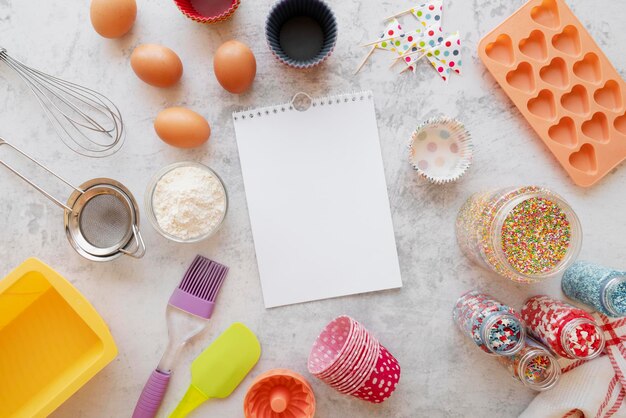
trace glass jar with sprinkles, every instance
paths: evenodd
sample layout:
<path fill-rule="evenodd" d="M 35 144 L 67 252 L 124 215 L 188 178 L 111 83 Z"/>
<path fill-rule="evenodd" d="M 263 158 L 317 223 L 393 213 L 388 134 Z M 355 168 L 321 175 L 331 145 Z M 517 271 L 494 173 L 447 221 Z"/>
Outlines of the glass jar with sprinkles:
<path fill-rule="evenodd" d="M 551 349 L 557 355 L 571 359 L 591 360 L 601 354 L 605 344 L 604 334 L 590 314 L 583 310 L 548 296 L 536 296 L 529 299 L 524 305 L 521 312 L 523 320 L 530 335 Z"/>
<path fill-rule="evenodd" d="M 469 336 L 484 352 L 494 355 L 511 356 L 518 352 L 524 346 L 525 332 L 519 314 L 511 308 L 498 302 L 487 295 L 476 291 L 470 291 L 461 296 L 457 301 L 453 310 L 453 319 L 463 333 Z"/>
<path fill-rule="evenodd" d="M 519 352 L 512 356 L 499 356 L 498 361 L 508 369 L 512 376 L 526 387 L 536 391 L 544 391 L 550 389 L 555 386 L 561 375 L 561 369 L 555 357 L 543 346 L 531 338 L 527 337 L 525 345 Z"/>
<path fill-rule="evenodd" d="M 570 298 L 594 308 L 598 311 L 612 317 L 622 317 L 626 316 L 626 272 L 608 268 L 587 262 L 581 261 L 575 263 L 565 271 L 562 281 L 562 288 L 564 293 Z"/>
<path fill-rule="evenodd" d="M 578 218 L 572 209 L 561 197 L 547 189 L 535 186 L 528 186 L 519 188 L 508 188 L 472 195 L 460 209 L 456 223 L 457 239 L 462 250 L 473 261 L 511 280 L 526 283 L 535 283 L 558 275 L 571 265 L 580 251 L 582 239 L 582 231 Z"/>

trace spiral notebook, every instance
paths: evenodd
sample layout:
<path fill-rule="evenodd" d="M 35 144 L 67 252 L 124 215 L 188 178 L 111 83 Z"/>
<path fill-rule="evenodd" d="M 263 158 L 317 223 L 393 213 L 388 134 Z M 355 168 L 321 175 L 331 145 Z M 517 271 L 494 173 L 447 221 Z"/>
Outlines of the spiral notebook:
<path fill-rule="evenodd" d="M 265 304 L 266 308 L 341 296 L 402 287 L 373 99 L 371 91 L 312 99 L 303 107 L 291 102 L 281 105 L 237 112 L 233 116 L 250 220 Z"/>

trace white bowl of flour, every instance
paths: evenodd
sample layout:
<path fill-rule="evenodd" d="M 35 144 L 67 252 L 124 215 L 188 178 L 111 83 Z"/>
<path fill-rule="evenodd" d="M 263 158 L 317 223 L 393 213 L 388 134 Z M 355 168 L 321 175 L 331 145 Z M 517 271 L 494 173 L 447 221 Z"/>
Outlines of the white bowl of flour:
<path fill-rule="evenodd" d="M 164 237 L 177 242 L 191 243 L 200 241 L 210 237 L 220 228 L 226 215 L 228 207 L 228 199 L 226 189 L 220 177 L 207 166 L 193 162 L 180 162 L 165 167 L 156 174 L 147 189 L 145 203 L 148 217 L 154 228 Z"/>

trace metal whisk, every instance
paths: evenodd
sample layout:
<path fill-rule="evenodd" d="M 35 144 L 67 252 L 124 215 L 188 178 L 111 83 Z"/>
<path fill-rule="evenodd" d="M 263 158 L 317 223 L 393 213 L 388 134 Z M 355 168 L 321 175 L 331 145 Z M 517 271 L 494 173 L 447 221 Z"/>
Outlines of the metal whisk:
<path fill-rule="evenodd" d="M 52 76 L 30 67 L 10 56 L 4 48 L 0 47 L 0 60 L 13 69 L 28 86 L 39 102 L 48 118 L 52 123 L 56 132 L 66 146 L 81 155 L 92 157 L 103 157 L 113 154 L 121 147 L 124 137 L 124 127 L 121 114 L 116 105 L 103 95 L 93 90 L 65 80 Z"/>

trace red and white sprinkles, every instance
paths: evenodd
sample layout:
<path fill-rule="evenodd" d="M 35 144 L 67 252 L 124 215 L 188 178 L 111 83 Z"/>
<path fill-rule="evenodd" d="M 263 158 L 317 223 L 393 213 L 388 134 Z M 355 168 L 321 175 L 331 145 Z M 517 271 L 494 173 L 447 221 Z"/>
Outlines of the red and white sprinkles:
<path fill-rule="evenodd" d="M 592 316 L 583 310 L 547 296 L 535 296 L 528 300 L 522 309 L 522 317 L 528 328 L 529 333 L 549 347 L 560 356 L 572 359 L 582 359 L 589 360 L 599 355 L 604 347 L 605 341 L 601 330 L 595 322 Z"/>

